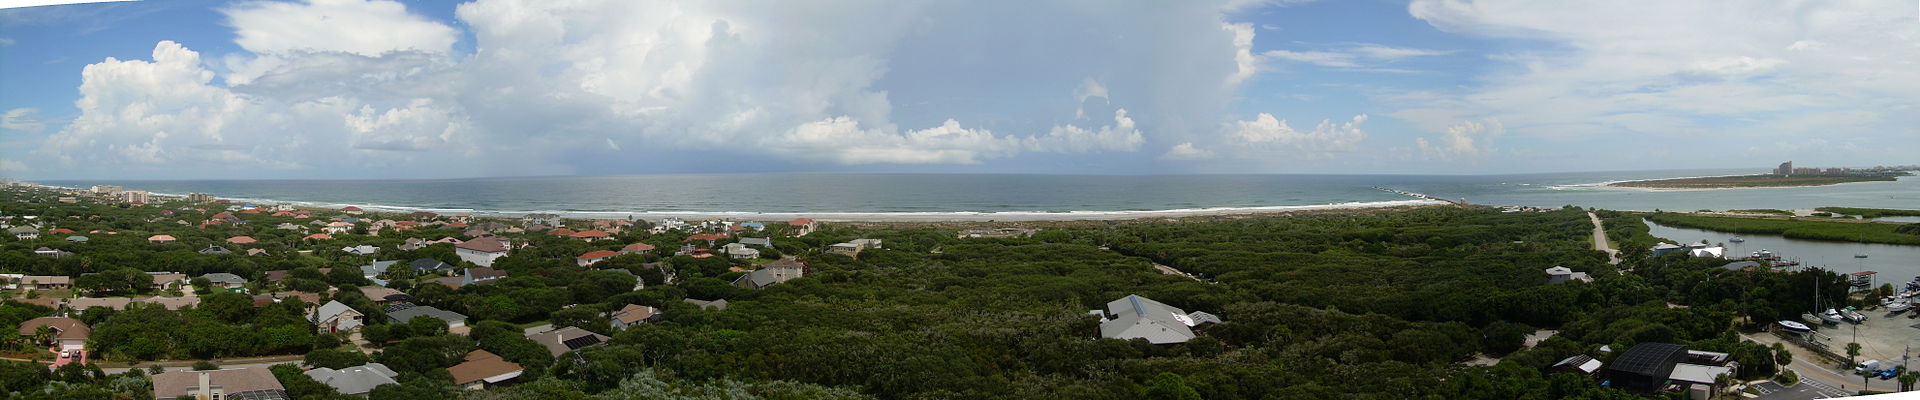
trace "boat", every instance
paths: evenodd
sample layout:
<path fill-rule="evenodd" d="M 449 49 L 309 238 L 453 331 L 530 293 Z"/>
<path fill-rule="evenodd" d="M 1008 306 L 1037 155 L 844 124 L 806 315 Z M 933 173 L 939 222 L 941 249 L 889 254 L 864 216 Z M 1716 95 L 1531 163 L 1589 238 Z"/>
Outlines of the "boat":
<path fill-rule="evenodd" d="M 1809 332 L 1813 329 L 1804 324 L 1798 322 L 1782 320 L 1777 322 L 1777 324 L 1789 331 L 1804 332 Z"/>
<path fill-rule="evenodd" d="M 1729 242 L 1738 243 L 1744 242 L 1745 240 L 1744 238 L 1737 236 L 1736 236 L 1729 239 Z"/>
<path fill-rule="evenodd" d="M 1903 312 L 1910 310 L 1914 307 L 1912 303 L 1904 302 L 1896 302 L 1889 306 L 1887 310 L 1891 313 L 1895 314 Z"/>
<path fill-rule="evenodd" d="M 1869 256 L 1868 254 L 1864 253 L 1858 253 L 1854 255 L 1854 258 L 1868 258 Z"/>
<path fill-rule="evenodd" d="M 1823 313 L 1818 315 L 1821 319 L 1833 324 L 1837 324 L 1846 321 L 1837 310 L 1830 309 Z"/>
<path fill-rule="evenodd" d="M 1829 322 L 1822 319 L 1812 313 L 1802 313 L 1801 319 L 1807 323 L 1817 325 L 1824 324 Z"/>
<path fill-rule="evenodd" d="M 1841 310 L 1846 319 L 1855 323 L 1863 323 L 1867 318 L 1867 316 L 1856 311 L 1851 307 L 1846 308 L 1848 309 Z"/>

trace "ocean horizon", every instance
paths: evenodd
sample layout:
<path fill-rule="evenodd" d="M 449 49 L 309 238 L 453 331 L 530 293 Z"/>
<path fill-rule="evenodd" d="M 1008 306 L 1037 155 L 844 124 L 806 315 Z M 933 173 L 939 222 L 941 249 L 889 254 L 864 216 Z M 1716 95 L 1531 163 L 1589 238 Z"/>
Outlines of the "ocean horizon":
<path fill-rule="evenodd" d="M 1085 217 L 1125 216 L 1147 213 L 1201 213 L 1342 207 L 1376 207 L 1423 204 L 1431 202 L 1373 188 L 1382 187 L 1486 205 L 1556 207 L 1565 205 L 1641 211 L 1749 208 L 1801 209 L 1824 206 L 1904 208 L 1920 202 L 1920 187 L 1911 176 L 1894 182 L 1869 182 L 1817 187 L 1665 191 L 1605 187 L 1605 183 L 1630 180 L 1757 173 L 1751 168 L 1479 175 L 1297 174 L 1089 175 L 1019 174 L 812 173 L 571 176 L 432 179 L 116 180 L 39 180 L 39 184 L 75 188 L 112 184 L 162 195 L 205 193 L 239 202 L 329 208 L 355 206 L 375 211 L 462 213 L 507 216 L 541 213 L 593 218 L 738 217 L 831 216 L 850 219 L 895 216 L 933 218 L 942 216 L 1005 217 L 1079 215 Z"/>

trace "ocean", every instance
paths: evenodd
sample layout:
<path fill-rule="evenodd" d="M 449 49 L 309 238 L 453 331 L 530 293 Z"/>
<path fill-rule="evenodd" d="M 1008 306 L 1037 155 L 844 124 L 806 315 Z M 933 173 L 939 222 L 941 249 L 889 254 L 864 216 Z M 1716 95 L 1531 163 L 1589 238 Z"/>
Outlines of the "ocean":
<path fill-rule="evenodd" d="M 877 217 L 1036 217 L 1072 215 L 1108 216 L 1175 211 L 1191 212 L 1412 204 L 1425 201 L 1372 188 L 1383 187 L 1481 204 L 1556 207 L 1566 205 L 1626 210 L 1679 210 L 1761 208 L 1802 209 L 1825 206 L 1920 208 L 1920 178 L 1908 177 L 1892 182 L 1870 182 L 1821 187 L 1720 190 L 1660 191 L 1600 187 L 1610 181 L 1757 173 L 1753 170 L 1679 170 L 1495 175 L 1173 175 L 867 174 L 743 174 L 485 178 L 418 180 L 191 180 L 169 181 L 101 180 L 43 181 L 48 185 L 83 188 L 94 185 L 115 185 L 162 194 L 210 193 L 219 197 L 258 204 L 288 203 L 329 208 L 353 205 L 372 210 L 437 212 L 516 216 L 531 213 L 553 213 L 577 217 L 733 217 L 815 215 L 844 218 Z"/>

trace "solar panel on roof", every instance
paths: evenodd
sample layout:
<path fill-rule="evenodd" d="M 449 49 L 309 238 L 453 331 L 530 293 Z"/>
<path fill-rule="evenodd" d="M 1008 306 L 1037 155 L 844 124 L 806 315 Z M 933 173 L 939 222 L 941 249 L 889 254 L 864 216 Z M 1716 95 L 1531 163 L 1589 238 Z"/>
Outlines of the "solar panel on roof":
<path fill-rule="evenodd" d="M 562 343 L 570 349 L 577 350 L 583 347 L 589 346 L 601 343 L 601 339 L 597 336 L 593 335 L 586 335 L 576 338 L 563 340 Z"/>

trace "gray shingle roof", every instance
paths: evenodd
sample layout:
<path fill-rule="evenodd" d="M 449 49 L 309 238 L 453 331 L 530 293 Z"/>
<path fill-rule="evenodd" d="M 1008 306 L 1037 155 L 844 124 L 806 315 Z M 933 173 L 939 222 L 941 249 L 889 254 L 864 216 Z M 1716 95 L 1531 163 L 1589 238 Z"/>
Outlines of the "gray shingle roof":
<path fill-rule="evenodd" d="M 357 395 L 368 393 L 375 387 L 388 384 L 398 384 L 394 379 L 398 374 L 382 364 L 378 363 L 370 363 L 365 365 L 336 370 L 329 368 L 318 368 L 304 372 L 306 375 L 322 383 L 333 387 L 342 394 Z"/>

